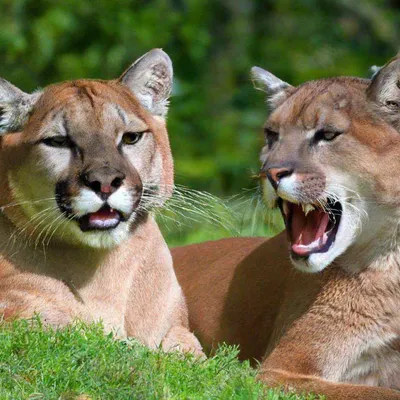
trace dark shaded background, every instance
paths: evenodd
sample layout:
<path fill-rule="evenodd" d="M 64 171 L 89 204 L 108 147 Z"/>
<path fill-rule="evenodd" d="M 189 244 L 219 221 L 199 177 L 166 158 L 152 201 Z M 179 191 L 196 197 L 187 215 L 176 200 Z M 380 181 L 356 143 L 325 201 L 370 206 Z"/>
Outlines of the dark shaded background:
<path fill-rule="evenodd" d="M 175 70 L 175 83 L 168 124 L 176 166 L 176 181 L 187 186 L 225 197 L 255 186 L 249 176 L 258 169 L 258 154 L 263 142 L 261 126 L 266 116 L 263 94 L 254 90 L 249 79 L 249 68 L 254 65 L 262 66 L 294 85 L 307 80 L 338 75 L 367 76 L 370 65 L 383 63 L 397 53 L 400 12 L 395 1 L 375 0 L 360 1 L 342 0 L 308 0 L 300 1 L 278 0 L 155 0 L 151 1 L 129 0 L 100 0 L 96 1 L 74 0 L 0 0 L 0 50 L 1 54 L 0 75 L 26 91 L 59 81 L 77 78 L 115 78 L 135 59 L 152 48 L 161 47 L 172 57 Z M 171 239 L 173 243 L 203 240 L 209 236 L 203 235 L 187 238 L 186 232 L 183 237 Z"/>

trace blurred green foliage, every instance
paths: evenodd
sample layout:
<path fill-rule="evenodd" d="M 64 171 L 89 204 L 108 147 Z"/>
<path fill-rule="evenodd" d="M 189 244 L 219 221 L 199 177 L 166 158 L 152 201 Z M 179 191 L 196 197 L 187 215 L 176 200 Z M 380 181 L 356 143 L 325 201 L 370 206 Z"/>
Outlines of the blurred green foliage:
<path fill-rule="evenodd" d="M 266 116 L 263 94 L 253 89 L 248 73 L 251 66 L 260 65 L 293 84 L 316 78 L 338 75 L 367 76 L 370 65 L 383 63 L 397 52 L 400 12 L 394 0 L 366 0 L 362 1 L 340 0 L 305 0 L 299 1 L 279 0 L 65 0 L 0 0 L 0 50 L 1 54 L 0 75 L 27 91 L 59 81 L 77 78 L 115 78 L 135 59 L 152 48 L 161 47 L 172 57 L 175 70 L 175 83 L 168 124 L 176 167 L 177 183 L 223 196 L 231 195 L 254 185 L 249 176 L 259 168 L 258 155 L 263 142 L 261 126 Z"/>

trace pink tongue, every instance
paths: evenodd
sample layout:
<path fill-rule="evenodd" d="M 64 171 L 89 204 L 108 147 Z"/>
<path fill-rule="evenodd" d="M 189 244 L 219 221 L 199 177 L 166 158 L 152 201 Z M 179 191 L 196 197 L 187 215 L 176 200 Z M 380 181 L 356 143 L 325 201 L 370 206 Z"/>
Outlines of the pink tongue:
<path fill-rule="evenodd" d="M 323 244 L 324 237 L 329 221 L 329 214 L 318 210 L 314 210 L 305 215 L 300 205 L 293 205 L 292 213 L 292 245 L 296 246 L 297 245 L 307 246 L 316 241 L 320 241 L 322 246 Z"/>
<path fill-rule="evenodd" d="M 118 218 L 118 213 L 114 210 L 109 208 L 105 208 L 98 211 L 89 215 L 89 223 L 91 223 L 97 221 L 106 221 L 110 219 L 114 219 Z"/>

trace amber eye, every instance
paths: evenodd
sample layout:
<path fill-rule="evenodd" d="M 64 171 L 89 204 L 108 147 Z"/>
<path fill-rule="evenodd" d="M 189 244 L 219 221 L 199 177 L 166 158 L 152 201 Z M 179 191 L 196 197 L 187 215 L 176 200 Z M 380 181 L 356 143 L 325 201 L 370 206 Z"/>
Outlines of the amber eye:
<path fill-rule="evenodd" d="M 324 141 L 331 141 L 333 140 L 343 133 L 343 132 L 340 131 L 328 130 L 321 129 L 317 131 L 314 136 L 314 140 L 315 142 Z"/>
<path fill-rule="evenodd" d="M 42 143 L 46 145 L 51 147 L 64 148 L 68 148 L 72 147 L 72 143 L 70 139 L 68 137 L 59 135 L 61 136 L 59 136 L 49 137 L 42 140 Z"/>
<path fill-rule="evenodd" d="M 126 145 L 133 145 L 137 143 L 142 137 L 144 133 L 145 132 L 126 132 L 122 137 L 122 143 Z"/>

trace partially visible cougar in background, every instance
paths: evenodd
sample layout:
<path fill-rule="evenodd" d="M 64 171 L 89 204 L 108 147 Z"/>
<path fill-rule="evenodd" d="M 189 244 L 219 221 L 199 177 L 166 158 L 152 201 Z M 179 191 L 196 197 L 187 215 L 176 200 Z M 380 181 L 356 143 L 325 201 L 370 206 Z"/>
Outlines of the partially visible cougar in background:
<path fill-rule="evenodd" d="M 261 238 L 234 238 L 173 249 L 175 269 L 188 301 L 191 327 L 207 350 L 220 341 L 240 345 L 241 357 L 262 360 L 259 377 L 270 385 L 305 392 L 324 394 L 330 399 L 380 399 L 400 399 L 400 378 L 400 134 L 396 130 L 400 116 L 400 59 L 395 59 L 384 67 L 372 80 L 344 77 L 312 81 L 295 88 L 259 68 L 253 68 L 253 76 L 268 94 L 272 112 L 264 128 L 266 143 L 261 156 L 263 173 L 267 175 L 266 192 L 270 188 L 281 209 L 286 225 L 286 233 L 269 240 Z M 291 264 L 301 271 L 294 271 Z"/>
<path fill-rule="evenodd" d="M 117 81 L 79 80 L 52 85 L 41 92 L 26 94 L 4 80 L 0 80 L 0 130 L 3 135 L 0 156 L 0 204 L 2 211 L 0 218 L 0 313 L 6 318 L 27 318 L 39 313 L 45 323 L 61 327 L 77 318 L 87 321 L 102 320 L 106 328 L 115 331 L 121 336 L 133 337 L 153 348 L 162 344 L 165 350 L 176 348 L 200 353 L 201 348 L 197 340 L 188 330 L 187 309 L 183 295 L 174 272 L 170 253 L 155 221 L 148 211 L 155 206 L 160 206 L 171 194 L 173 182 L 173 163 L 165 123 L 168 99 L 172 83 L 172 64 L 167 54 L 157 48 L 140 58 Z"/>

